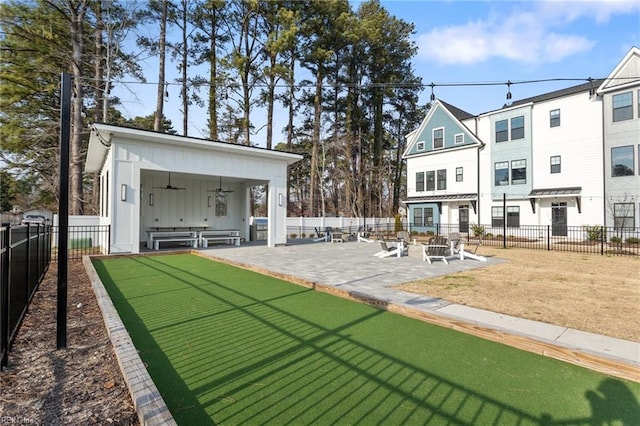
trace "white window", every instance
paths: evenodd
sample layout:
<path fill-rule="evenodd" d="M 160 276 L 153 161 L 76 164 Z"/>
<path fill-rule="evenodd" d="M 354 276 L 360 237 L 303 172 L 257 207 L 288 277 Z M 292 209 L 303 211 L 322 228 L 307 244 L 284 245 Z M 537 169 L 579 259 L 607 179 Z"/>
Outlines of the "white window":
<path fill-rule="evenodd" d="M 494 186 L 500 186 L 509 185 L 509 161 L 503 162 L 496 162 L 494 166 L 495 167 L 494 182 Z"/>
<path fill-rule="evenodd" d="M 417 150 L 419 151 L 423 151 L 425 148 L 425 143 L 424 141 L 421 141 L 417 142 Z"/>
<path fill-rule="evenodd" d="M 550 159 L 550 171 L 552 174 L 561 172 L 561 156 L 551 156 Z"/>
<path fill-rule="evenodd" d="M 420 192 L 424 191 L 424 187 L 425 183 L 424 179 L 425 175 L 424 172 L 417 172 L 416 175 L 416 191 L 419 192 Z"/>
<path fill-rule="evenodd" d="M 523 159 L 519 160 L 511 160 L 511 184 L 515 185 L 516 184 L 526 184 L 526 160 Z"/>
<path fill-rule="evenodd" d="M 506 120 L 501 120 L 496 122 L 495 125 L 495 141 L 498 142 L 503 142 L 508 140 L 508 120 L 504 119 Z"/>
<path fill-rule="evenodd" d="M 454 136 L 454 142 L 456 145 L 459 144 L 463 144 L 464 142 L 464 135 L 463 133 L 459 133 Z"/>
<path fill-rule="evenodd" d="M 556 127 L 560 126 L 560 109 L 550 110 L 550 127 Z"/>
<path fill-rule="evenodd" d="M 635 207 L 633 203 L 614 203 L 614 226 L 617 228 L 635 228 Z"/>
<path fill-rule="evenodd" d="M 439 169 L 441 170 L 437 170 L 437 189 L 440 190 L 445 190 L 447 189 L 446 182 L 446 169 Z"/>
<path fill-rule="evenodd" d="M 436 128 L 438 129 L 433 129 L 433 148 L 436 149 L 440 149 L 444 147 L 444 128 Z"/>
<path fill-rule="evenodd" d="M 632 103 L 632 92 L 624 92 L 626 93 L 618 94 L 613 96 L 613 122 L 628 120 L 633 118 Z"/>
<path fill-rule="evenodd" d="M 524 138 L 524 116 L 519 116 L 511 118 L 511 140 L 520 139 Z"/>

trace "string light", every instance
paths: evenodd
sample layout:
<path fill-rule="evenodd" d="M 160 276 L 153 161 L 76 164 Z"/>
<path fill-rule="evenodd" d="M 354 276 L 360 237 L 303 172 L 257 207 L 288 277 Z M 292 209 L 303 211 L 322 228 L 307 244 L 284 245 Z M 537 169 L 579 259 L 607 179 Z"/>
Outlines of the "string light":
<path fill-rule="evenodd" d="M 342 89 L 353 88 L 361 89 L 364 88 L 420 88 L 431 87 L 434 101 L 435 95 L 432 90 L 436 87 L 458 87 L 499 86 L 506 85 L 510 88 L 511 85 L 533 84 L 538 83 L 561 82 L 577 81 L 578 82 L 587 82 L 591 85 L 598 80 L 605 80 L 609 81 L 620 80 L 624 80 L 630 83 L 640 81 L 640 76 L 628 76 L 630 77 L 600 78 L 594 78 L 590 77 L 582 78 L 552 78 L 528 80 L 516 80 L 479 82 L 446 82 L 425 84 L 414 82 L 402 82 L 386 83 L 380 82 L 363 84 L 359 83 L 327 84 L 323 84 L 322 88 Z M 157 85 L 157 82 L 125 80 L 111 80 L 97 79 L 89 77 L 82 77 L 81 80 L 89 82 L 94 82 L 99 81 L 104 83 L 119 84 Z M 189 83 L 190 87 L 216 87 L 228 88 L 232 86 L 229 84 L 214 84 L 204 81 L 194 83 Z M 298 89 L 313 88 L 318 87 L 314 83 L 304 84 L 297 83 L 292 86 Z M 182 86 L 181 82 L 165 82 L 165 87 L 172 86 Z M 255 83 L 251 87 L 262 88 L 269 87 L 269 85 L 262 83 Z M 272 86 L 278 88 L 290 88 L 291 85 L 282 83 Z M 595 89 L 591 86 L 594 93 Z"/>

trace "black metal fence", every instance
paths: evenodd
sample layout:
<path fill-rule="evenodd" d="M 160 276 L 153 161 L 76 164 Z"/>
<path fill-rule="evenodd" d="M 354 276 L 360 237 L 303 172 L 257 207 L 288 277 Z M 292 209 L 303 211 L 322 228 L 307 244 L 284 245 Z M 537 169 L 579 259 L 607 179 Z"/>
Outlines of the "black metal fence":
<path fill-rule="evenodd" d="M 27 310 L 29 303 L 43 278 L 51 260 L 51 226 L 47 225 L 29 224 L 31 225 L 7 226 L 0 227 L 0 348 L 1 354 L 0 369 L 6 367 L 8 359 L 8 352 L 21 322 Z"/>
<path fill-rule="evenodd" d="M 438 228 L 440 233 L 460 232 L 472 240 L 476 240 L 482 235 L 482 245 L 506 248 L 520 248 L 536 250 L 560 251 L 604 255 L 627 256 L 640 256 L 640 228 L 607 227 L 598 225 L 590 226 L 564 226 L 560 227 L 551 225 L 530 225 L 515 227 L 510 227 L 472 224 L 462 233 L 458 225 L 442 225 Z"/>
<path fill-rule="evenodd" d="M 482 245 L 506 248 L 520 248 L 536 250 L 561 251 L 602 255 L 629 256 L 640 256 L 640 228 L 626 228 L 598 226 L 565 226 L 559 227 L 551 225 L 532 225 L 513 227 L 471 224 L 463 227 L 457 224 L 436 224 L 428 232 L 411 232 L 411 238 L 420 241 L 427 241 L 432 235 L 447 235 L 454 232 L 459 233 L 468 240 L 477 241 L 482 235 Z M 395 238 L 396 231 L 393 223 L 386 224 L 373 224 L 367 227 L 367 231 L 373 234 L 381 234 L 386 238 Z M 317 238 L 316 228 L 288 227 L 287 232 L 289 238 Z M 354 235 L 364 229 L 344 227 L 342 231 Z"/>
<path fill-rule="evenodd" d="M 84 226 L 68 226 L 68 260 L 81 260 L 84 255 L 109 254 L 110 230 L 110 225 L 88 225 Z M 58 249 L 59 227 L 52 227 L 52 260 L 57 261 L 58 257 Z"/>

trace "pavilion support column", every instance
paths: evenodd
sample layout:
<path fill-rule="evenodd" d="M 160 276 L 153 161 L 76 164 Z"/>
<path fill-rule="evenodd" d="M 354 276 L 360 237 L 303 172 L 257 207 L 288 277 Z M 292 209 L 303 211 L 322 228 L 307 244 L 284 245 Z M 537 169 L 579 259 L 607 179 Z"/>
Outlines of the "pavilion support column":
<path fill-rule="evenodd" d="M 270 180 L 268 186 L 268 239 L 267 243 L 268 247 L 274 247 L 280 245 L 286 245 L 287 240 L 286 229 L 286 215 L 287 211 L 286 200 L 287 189 L 286 182 L 286 177 L 278 176 Z"/>

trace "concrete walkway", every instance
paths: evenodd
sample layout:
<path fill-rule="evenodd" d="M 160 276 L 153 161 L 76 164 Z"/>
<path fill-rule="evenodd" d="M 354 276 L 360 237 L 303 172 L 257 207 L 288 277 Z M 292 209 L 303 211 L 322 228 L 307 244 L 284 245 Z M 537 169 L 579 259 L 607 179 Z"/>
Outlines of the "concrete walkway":
<path fill-rule="evenodd" d="M 441 299 L 422 296 L 392 289 L 394 285 L 496 264 L 505 260 L 490 257 L 486 263 L 468 259 L 450 258 L 448 266 L 439 260 L 430 265 L 422 260 L 415 246 L 409 256 L 400 258 L 394 257 L 380 259 L 372 255 L 381 250 L 378 243 L 308 243 L 302 243 L 294 239 L 295 243 L 284 247 L 268 248 L 264 245 L 244 244 L 240 247 L 222 246 L 199 250 L 203 255 L 221 259 L 282 275 L 296 277 L 305 281 L 332 287 L 336 289 L 449 319 L 512 335 L 520 336 L 557 347 L 592 355 L 632 366 L 632 380 L 640 364 L 640 343 L 623 340 L 540 322 L 518 318 L 449 302 Z M 640 382 L 640 372 L 635 379 Z"/>

